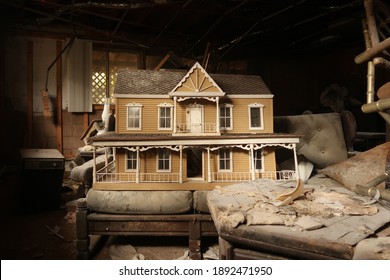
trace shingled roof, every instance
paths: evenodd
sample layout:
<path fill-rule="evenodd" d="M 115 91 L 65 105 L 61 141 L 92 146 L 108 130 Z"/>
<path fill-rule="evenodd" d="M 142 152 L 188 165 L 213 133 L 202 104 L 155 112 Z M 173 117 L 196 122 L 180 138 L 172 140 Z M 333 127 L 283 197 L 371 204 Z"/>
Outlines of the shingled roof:
<path fill-rule="evenodd" d="M 126 94 L 159 95 L 167 94 L 172 91 L 186 74 L 186 72 L 178 72 L 162 70 L 158 71 L 150 70 L 128 69 L 123 69 L 118 72 L 117 80 L 115 86 L 114 94 Z M 226 94 L 240 94 L 271 95 L 270 91 L 260 76 L 256 75 L 243 75 L 221 74 L 210 74 L 210 76 Z"/>

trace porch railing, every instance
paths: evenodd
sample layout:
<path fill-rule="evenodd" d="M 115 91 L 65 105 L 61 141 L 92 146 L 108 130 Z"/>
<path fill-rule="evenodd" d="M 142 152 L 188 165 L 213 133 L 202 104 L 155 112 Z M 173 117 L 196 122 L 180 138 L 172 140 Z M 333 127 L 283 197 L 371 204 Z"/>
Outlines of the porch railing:
<path fill-rule="evenodd" d="M 222 182 L 247 181 L 252 180 L 253 173 L 249 172 L 213 172 L 212 175 L 212 179 L 213 181 Z M 290 180 L 295 178 L 295 171 L 293 170 L 284 170 L 282 171 L 257 172 L 254 175 L 255 179 L 264 178 L 264 179 L 283 180 Z"/>
<path fill-rule="evenodd" d="M 128 172 L 116 173 L 110 173 L 102 172 L 97 174 L 97 182 L 137 182 L 137 174 L 133 172 L 129 173 Z M 179 182 L 179 173 L 139 173 L 138 182 Z"/>
<path fill-rule="evenodd" d="M 137 181 L 137 174 L 133 172 L 124 172 L 120 173 L 110 172 L 106 172 L 106 168 L 101 168 L 97 173 L 97 182 L 156 182 L 180 182 L 180 173 L 139 173 Z M 252 173 L 248 172 L 212 172 L 211 177 L 213 182 L 233 182 L 248 181 L 252 180 Z M 286 170 L 282 171 L 258 172 L 255 173 L 255 179 L 263 178 L 277 180 L 290 180 L 295 178 L 295 171 L 291 170 Z"/>

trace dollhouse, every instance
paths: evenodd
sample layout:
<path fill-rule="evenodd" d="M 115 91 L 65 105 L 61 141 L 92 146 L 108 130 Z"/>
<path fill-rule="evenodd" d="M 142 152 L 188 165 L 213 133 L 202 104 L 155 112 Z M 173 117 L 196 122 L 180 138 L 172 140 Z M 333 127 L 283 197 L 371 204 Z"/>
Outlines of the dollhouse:
<path fill-rule="evenodd" d="M 260 76 L 248 75 L 208 74 L 199 63 L 195 63 L 188 72 L 183 72 L 164 70 L 159 71 L 127 69 L 118 73 L 115 90 L 115 131 L 103 133 L 90 139 L 94 151 L 104 148 L 107 152 L 107 162 L 99 171 L 94 164 L 93 177 L 93 188 L 100 190 L 205 190 L 237 182 L 266 178 L 280 180 L 295 178 L 295 170 L 278 170 L 275 161 L 275 153 L 280 148 L 287 149 L 293 153 L 296 167 L 296 145 L 299 141 L 299 137 L 295 135 L 273 133 L 273 96 Z"/>

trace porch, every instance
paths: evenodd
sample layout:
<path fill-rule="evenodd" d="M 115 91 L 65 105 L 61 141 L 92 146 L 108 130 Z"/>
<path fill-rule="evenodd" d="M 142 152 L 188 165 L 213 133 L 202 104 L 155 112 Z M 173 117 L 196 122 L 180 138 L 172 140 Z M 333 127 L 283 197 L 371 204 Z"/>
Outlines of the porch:
<path fill-rule="evenodd" d="M 222 186 L 240 182 L 255 180 L 262 178 L 280 181 L 294 180 L 296 177 L 296 172 L 293 170 L 271 171 L 263 172 L 211 172 L 207 178 L 200 177 L 198 178 L 184 179 L 181 173 L 157 173 L 115 172 L 114 168 L 115 164 L 113 160 L 109 164 L 96 171 L 95 181 L 93 184 L 93 189 L 110 190 L 184 190 L 208 190 L 212 189 L 216 186 Z"/>

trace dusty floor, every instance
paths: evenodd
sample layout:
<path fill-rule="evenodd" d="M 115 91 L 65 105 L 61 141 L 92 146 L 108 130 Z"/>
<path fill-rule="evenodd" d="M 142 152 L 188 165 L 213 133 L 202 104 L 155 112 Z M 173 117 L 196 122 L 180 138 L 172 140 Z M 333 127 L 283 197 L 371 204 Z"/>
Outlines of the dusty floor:
<path fill-rule="evenodd" d="M 76 235 L 76 226 L 73 214 L 66 208 L 66 203 L 77 198 L 77 192 L 67 187 L 63 187 L 61 199 L 61 207 L 56 210 L 36 211 L 31 213 L 21 212 L 17 206 L 17 199 L 13 193 L 18 183 L 18 171 L 14 168 L 10 168 L 0 176 L 0 183 L 2 191 L 2 201 L 0 205 L 2 226 L 0 242 L 0 257 L 3 261 L 7 259 L 20 260 L 40 259 L 45 260 L 77 260 L 77 253 L 75 245 Z M 156 260 L 171 260 L 185 257 L 188 249 L 188 237 L 121 237 L 109 237 L 92 258 L 101 260 L 118 259 L 130 259 L 134 258 Z M 215 257 L 217 238 L 210 237 L 204 240 L 205 256 Z M 69 183 L 64 175 L 64 186 Z M 99 238 L 92 236 L 91 241 L 97 240 Z"/>

